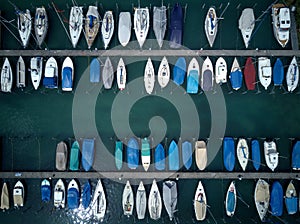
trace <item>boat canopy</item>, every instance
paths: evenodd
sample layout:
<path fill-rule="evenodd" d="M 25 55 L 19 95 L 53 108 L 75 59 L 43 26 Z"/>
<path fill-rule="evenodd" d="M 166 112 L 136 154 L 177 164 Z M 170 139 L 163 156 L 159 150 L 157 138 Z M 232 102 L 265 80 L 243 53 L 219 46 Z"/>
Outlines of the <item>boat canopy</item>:
<path fill-rule="evenodd" d="M 295 169 L 300 169 L 300 141 L 297 141 L 293 148 L 292 157 L 292 168 Z"/>
<path fill-rule="evenodd" d="M 275 181 L 272 186 L 271 196 L 270 201 L 271 212 L 273 216 L 281 216 L 283 212 L 283 190 L 281 184 L 277 181 Z"/>
<path fill-rule="evenodd" d="M 236 197 L 235 193 L 233 191 L 229 191 L 228 196 L 227 204 L 227 208 L 228 212 L 233 213 L 235 209 L 235 205 L 236 201 L 235 197 Z"/>
<path fill-rule="evenodd" d="M 75 188 L 70 188 L 68 191 L 67 200 L 68 198 L 68 205 L 69 209 L 73 209 L 78 208 L 79 202 L 79 193 L 77 189 Z"/>
<path fill-rule="evenodd" d="M 131 169 L 136 169 L 138 167 L 139 163 L 139 147 L 138 143 L 136 139 L 132 137 L 128 142 L 127 147 L 127 157 L 128 167 Z"/>
<path fill-rule="evenodd" d="M 286 197 L 285 200 L 287 210 L 289 214 L 295 214 L 298 210 L 298 198 L 295 196 L 291 196 L 293 197 Z"/>
<path fill-rule="evenodd" d="M 45 86 L 47 88 L 57 88 L 57 77 L 55 76 L 51 76 L 53 77 L 44 77 L 43 82 L 43 86 Z"/>
<path fill-rule="evenodd" d="M 51 188 L 50 185 L 44 185 L 41 187 L 42 201 L 48 202 L 49 201 L 50 201 L 51 192 Z"/>
<path fill-rule="evenodd" d="M 289 9 L 285 7 L 286 8 L 280 8 L 279 13 L 279 27 L 282 29 L 289 29 L 290 27 L 290 11 Z"/>
<path fill-rule="evenodd" d="M 87 181 L 84 185 L 82 195 L 82 204 L 85 209 L 87 209 L 90 203 L 91 199 L 91 186 L 89 182 Z"/>
<path fill-rule="evenodd" d="M 187 91 L 187 93 L 196 93 L 198 92 L 199 76 L 199 72 L 196 70 L 191 70 L 188 76 Z"/>
<path fill-rule="evenodd" d="M 63 90 L 65 88 L 72 88 L 73 83 L 72 72 L 72 68 L 68 67 L 64 67 L 66 68 L 63 68 L 62 75 L 62 86 Z"/>

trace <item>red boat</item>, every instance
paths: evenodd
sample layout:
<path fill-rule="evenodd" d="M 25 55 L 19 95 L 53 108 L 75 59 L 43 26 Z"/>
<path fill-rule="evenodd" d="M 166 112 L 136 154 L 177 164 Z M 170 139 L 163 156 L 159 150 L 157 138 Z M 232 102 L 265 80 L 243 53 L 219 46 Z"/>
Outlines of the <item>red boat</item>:
<path fill-rule="evenodd" d="M 246 86 L 248 90 L 253 90 L 255 89 L 256 79 L 256 70 L 253 62 L 251 57 L 248 57 L 246 61 L 245 67 L 244 70 L 244 75 Z"/>

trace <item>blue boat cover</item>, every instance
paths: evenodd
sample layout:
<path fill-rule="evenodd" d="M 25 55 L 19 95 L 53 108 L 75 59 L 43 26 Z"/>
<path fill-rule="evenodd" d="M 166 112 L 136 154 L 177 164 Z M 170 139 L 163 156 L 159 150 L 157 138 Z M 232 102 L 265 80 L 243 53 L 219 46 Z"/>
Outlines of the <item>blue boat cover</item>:
<path fill-rule="evenodd" d="M 82 166 L 85 171 L 89 171 L 91 168 L 93 164 L 94 158 L 94 139 L 84 139 L 82 145 Z"/>
<path fill-rule="evenodd" d="M 236 201 L 235 197 L 237 196 L 234 194 L 234 192 L 229 191 L 228 194 L 227 206 L 227 210 L 231 213 L 235 211 L 234 210 Z"/>
<path fill-rule="evenodd" d="M 120 170 L 122 168 L 123 160 L 123 145 L 122 141 L 116 141 L 115 146 L 115 163 L 118 170 Z"/>
<path fill-rule="evenodd" d="M 231 171 L 234 169 L 235 163 L 235 152 L 234 139 L 231 137 L 225 137 L 223 140 L 223 155 L 224 165 L 226 169 L 226 170 Z"/>
<path fill-rule="evenodd" d="M 43 80 L 43 86 L 47 87 L 45 88 L 49 88 L 51 89 L 56 88 L 58 87 L 57 78 L 56 76 L 52 77 L 44 77 Z"/>
<path fill-rule="evenodd" d="M 127 159 L 128 167 L 131 169 L 136 169 L 138 167 L 139 163 L 139 145 L 137 141 L 133 136 L 132 138 L 130 138 L 127 144 Z"/>
<path fill-rule="evenodd" d="M 230 73 L 230 78 L 231 84 L 233 89 L 237 89 L 241 88 L 242 84 L 243 76 L 242 72 L 240 70 L 236 70 L 236 71 Z"/>
<path fill-rule="evenodd" d="M 90 65 L 90 82 L 93 83 L 99 83 L 100 81 L 100 73 L 101 75 L 100 63 L 98 59 L 97 58 L 93 58 Z"/>
<path fill-rule="evenodd" d="M 173 69 L 173 77 L 174 83 L 178 85 L 182 85 L 184 81 L 186 72 L 186 61 L 184 57 L 179 57 L 177 60 Z"/>
<path fill-rule="evenodd" d="M 252 159 L 253 165 L 256 171 L 258 171 L 260 167 L 261 162 L 260 151 L 260 146 L 258 140 L 254 139 L 256 140 L 252 140 L 251 143 L 252 155 Z"/>
<path fill-rule="evenodd" d="M 72 88 L 73 84 L 72 73 L 72 68 L 68 67 L 64 67 L 62 71 L 62 88 Z"/>
<path fill-rule="evenodd" d="M 196 94 L 198 91 L 199 78 L 199 74 L 198 70 L 191 70 L 188 75 L 187 78 L 187 93 Z"/>
<path fill-rule="evenodd" d="M 175 141 L 173 139 L 171 143 L 172 144 L 170 144 L 168 153 L 169 159 L 169 170 L 179 170 L 179 154 L 178 147 Z"/>
<path fill-rule="evenodd" d="M 68 207 L 69 209 L 73 209 L 78 208 L 79 204 L 79 199 L 80 199 L 78 190 L 75 188 L 71 188 L 69 189 L 68 190 L 67 199 L 68 203 Z"/>
<path fill-rule="evenodd" d="M 190 169 L 190 168 L 192 164 L 192 155 L 193 153 L 192 146 L 191 142 L 187 141 L 186 141 L 182 143 L 182 157 L 183 163 L 186 169 Z"/>
<path fill-rule="evenodd" d="M 300 141 L 297 141 L 293 147 L 292 158 L 292 168 L 295 169 L 300 169 Z"/>
<path fill-rule="evenodd" d="M 281 185 L 278 181 L 275 181 L 272 186 L 270 202 L 271 212 L 273 216 L 281 216 L 283 212 L 283 189 Z"/>
<path fill-rule="evenodd" d="M 183 14 L 181 5 L 178 3 L 176 3 L 172 10 L 170 20 L 170 39 L 169 46 L 172 48 L 177 48 L 181 47 L 182 43 L 183 24 Z"/>
<path fill-rule="evenodd" d="M 213 78 L 213 74 L 212 74 L 211 70 L 205 70 L 203 74 L 203 78 L 202 76 L 203 81 L 203 85 L 202 87 L 203 91 L 211 91 L 213 86 L 213 81 L 212 83 Z"/>
<path fill-rule="evenodd" d="M 42 201 L 45 202 L 46 202 L 50 201 L 51 193 L 51 187 L 48 185 L 42 185 L 41 188 Z"/>
<path fill-rule="evenodd" d="M 281 58 L 277 58 L 277 59 L 274 65 L 273 70 L 273 81 L 275 86 L 279 86 L 282 85 L 284 77 L 284 68 L 281 60 L 279 59 Z"/>
<path fill-rule="evenodd" d="M 158 144 L 155 150 L 154 160 L 155 162 L 155 168 L 158 170 L 164 170 L 165 168 L 165 152 L 164 147 L 160 144 Z"/>
<path fill-rule="evenodd" d="M 294 197 L 285 197 L 285 202 L 288 214 L 295 214 L 298 210 L 298 199 L 295 195 Z"/>
<path fill-rule="evenodd" d="M 88 180 L 84 185 L 83 188 L 81 197 L 82 201 L 82 206 L 83 204 L 84 209 L 87 209 L 90 203 L 91 199 L 91 186 Z"/>

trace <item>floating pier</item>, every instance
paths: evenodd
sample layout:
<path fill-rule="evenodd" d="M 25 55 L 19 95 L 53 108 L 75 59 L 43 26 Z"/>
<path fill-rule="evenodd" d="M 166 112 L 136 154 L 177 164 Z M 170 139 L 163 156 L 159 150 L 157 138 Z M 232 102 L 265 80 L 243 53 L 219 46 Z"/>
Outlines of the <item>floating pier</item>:
<path fill-rule="evenodd" d="M 293 50 L 299 50 L 298 36 L 297 33 L 298 33 L 297 30 L 297 25 L 295 15 L 295 11 L 291 10 L 290 17 L 291 15 L 291 24 L 290 33 L 291 45 Z"/>

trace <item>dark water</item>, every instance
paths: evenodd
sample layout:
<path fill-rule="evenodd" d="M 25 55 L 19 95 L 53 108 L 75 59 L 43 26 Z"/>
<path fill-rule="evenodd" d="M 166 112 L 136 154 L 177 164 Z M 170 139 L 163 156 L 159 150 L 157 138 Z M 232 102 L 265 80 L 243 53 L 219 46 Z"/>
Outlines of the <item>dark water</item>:
<path fill-rule="evenodd" d="M 262 146 L 264 138 L 275 138 L 281 158 L 277 170 L 290 172 L 292 142 L 291 138 L 298 138 L 300 123 L 299 115 L 300 111 L 299 88 L 292 94 L 283 94 L 283 90 L 278 88 L 271 94 L 272 85 L 266 92 L 259 84 L 257 91 L 247 93 L 244 85 L 241 90 L 231 94 L 230 86 L 224 85 L 220 88 L 216 88 L 214 93 L 190 95 L 184 94 L 184 90 L 170 83 L 167 88 L 162 90 L 156 85 L 154 95 L 148 96 L 144 90 L 142 77 L 147 58 L 124 57 L 127 67 L 128 85 L 123 92 L 119 92 L 115 82 L 112 90 L 100 90 L 100 85 L 92 85 L 88 83 L 88 65 L 91 60 L 88 56 L 72 58 L 75 65 L 75 91 L 71 93 L 64 93 L 59 90 L 48 90 L 40 87 L 36 92 L 30 83 L 23 91 L 14 88 L 11 94 L 0 94 L 0 131 L 2 146 L 2 171 L 55 171 L 54 163 L 56 144 L 63 139 L 70 146 L 73 140 L 88 137 L 96 138 L 95 170 L 115 170 L 113 154 L 115 139 L 120 138 L 125 141 L 134 134 L 139 137 L 153 136 L 153 146 L 160 141 L 167 145 L 174 139 L 178 141 L 180 136 L 183 140 L 208 139 L 209 163 L 207 171 L 225 171 L 222 160 L 221 141 L 222 136 L 258 138 Z M 223 203 L 230 180 L 202 180 L 206 190 L 210 210 L 204 223 L 214 223 L 214 217 L 217 223 L 260 223 L 255 207 L 253 196 L 255 181 L 244 180 L 235 182 L 241 198 L 250 206 L 249 208 L 239 200 L 234 218 L 227 218 Z M 40 199 L 40 180 L 26 180 L 26 200 L 24 208 L 19 210 L 11 209 L 7 212 L 0 214 L 0 223 L 72 223 L 77 222 L 69 210 L 54 211 L 52 203 L 42 203 Z M 256 19 L 273 1 L 232 1 L 219 24 L 219 30 L 213 49 L 244 49 L 243 41 L 237 26 L 242 9 L 254 6 Z M 192 49 L 210 49 L 204 33 L 203 23 L 208 7 L 212 5 L 216 6 L 218 16 L 223 10 L 228 1 L 189 1 L 180 2 L 187 5 L 183 42 L 185 47 Z M 134 217 L 128 219 L 122 215 L 121 198 L 124 185 L 115 180 L 103 179 L 108 202 L 108 207 L 105 219 L 105 223 L 170 223 L 166 212 L 163 208 L 162 218 L 158 222 L 151 221 L 148 214 L 143 222 Z M 30 8 L 32 16 L 36 6 L 45 5 L 50 22 L 48 35 L 43 48 L 54 49 L 71 49 L 72 47 L 49 1 L 30 2 L 26 1 L 13 1 L 21 9 Z M 198 180 L 178 180 L 178 202 L 177 223 L 194 223 L 193 196 Z M 273 36 L 270 12 L 261 22 L 256 23 L 257 30 L 249 48 L 270 49 L 280 49 Z M 112 9 L 117 14 L 116 2 L 120 11 L 132 11 L 132 4 L 137 5 L 138 1 L 106 1 L 99 4 L 101 16 L 107 9 Z M 2 49 L 23 49 L 7 31 L 2 29 Z M 1 8 L 3 17 L 9 20 L 16 18 L 13 7 L 5 0 Z M 143 48 L 158 48 L 152 28 Z M 63 15 L 68 18 L 71 2 L 56 1 L 56 8 L 64 10 Z M 299 223 L 299 215 L 288 216 L 286 211 L 281 219 L 286 223 Z M 78 1 L 78 5 L 83 5 L 85 14 L 89 5 L 94 4 L 94 1 Z M 86 49 L 85 38 L 81 36 L 77 49 Z M 115 33 L 109 48 L 118 47 L 118 39 Z M 268 215 L 268 223 L 281 223 L 282 221 Z M 99 36 L 94 44 L 99 49 L 103 49 L 103 44 Z M 282 58 L 286 70 L 292 57 Z M 8 25 L 16 36 L 18 34 L 14 22 Z M 156 72 L 161 58 L 153 58 Z M 28 49 L 37 49 L 32 37 Z M 168 57 L 172 69 L 177 57 Z M 140 180 L 131 180 L 135 191 Z M 9 182 L 11 192 L 16 180 L 4 180 Z M 225 57 L 229 68 L 234 58 Z M 141 6 L 150 6 L 150 1 L 141 1 Z M 151 1 L 151 6 L 160 5 L 162 1 Z M 9 58 L 14 69 L 17 58 Z M 129 48 L 138 49 L 137 43 L 132 43 Z M 246 58 L 239 57 L 240 64 L 244 65 Z M 172 6 L 175 1 L 167 1 L 163 4 Z M 125 163 L 122 172 L 130 172 Z M 115 68 L 119 58 L 112 58 Z M 247 171 L 253 171 L 252 164 L 248 164 Z M 64 58 L 58 57 L 57 61 L 60 66 Z M 284 189 L 289 181 L 281 181 Z M 25 58 L 25 64 L 29 65 L 30 58 Z M 191 171 L 197 170 L 194 162 Z M 218 57 L 211 57 L 214 64 Z M 269 171 L 263 165 L 261 171 Z M 271 57 L 272 65 L 277 58 Z M 131 41 L 136 39 L 133 31 Z M 235 171 L 241 170 L 237 163 Z M 298 190 L 299 183 L 295 180 L 295 184 Z M 150 191 L 149 183 L 145 190 Z M 53 186 L 57 180 L 51 180 Z M 100 57 L 102 63 L 106 58 Z M 92 180 L 94 188 L 96 180 Z M 162 48 L 167 48 L 166 42 Z M 158 186 L 162 189 L 161 181 Z"/>

